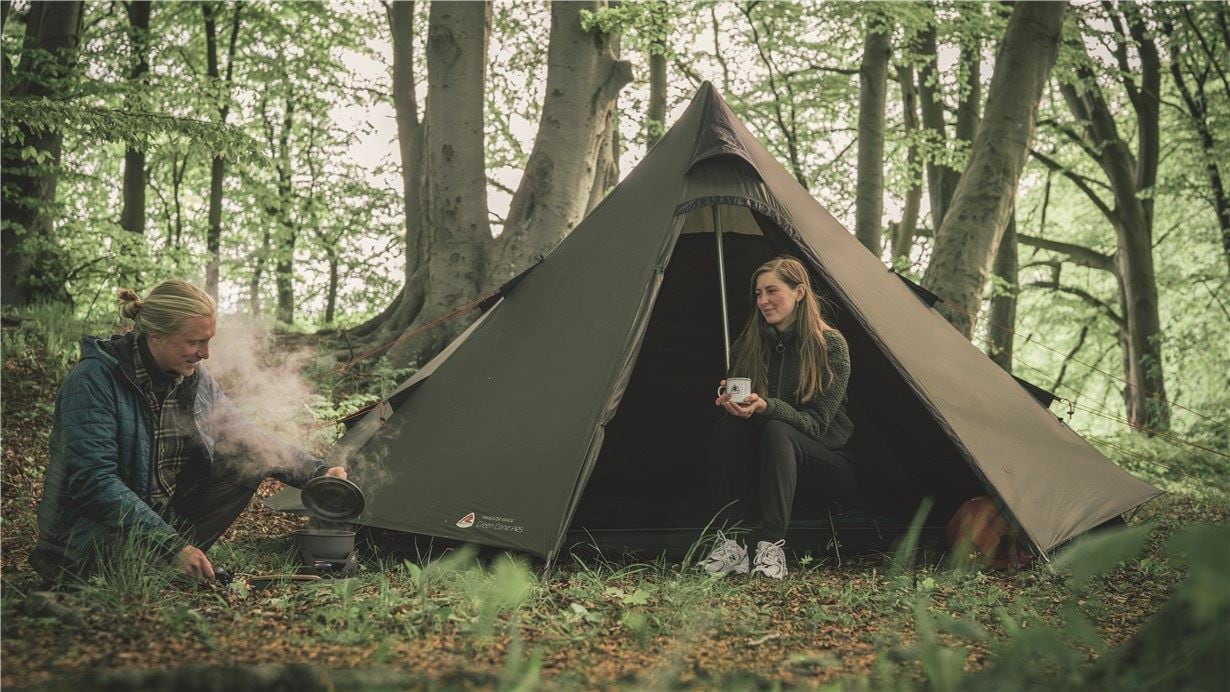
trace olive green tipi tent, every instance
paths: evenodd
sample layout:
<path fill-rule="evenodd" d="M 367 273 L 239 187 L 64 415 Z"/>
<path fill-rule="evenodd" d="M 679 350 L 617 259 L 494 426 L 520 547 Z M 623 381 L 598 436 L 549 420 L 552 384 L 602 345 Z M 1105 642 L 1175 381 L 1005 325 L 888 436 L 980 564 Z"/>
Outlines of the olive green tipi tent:
<path fill-rule="evenodd" d="M 508 285 L 467 331 L 343 436 L 333 452 L 368 494 L 362 525 L 554 555 L 569 532 L 665 532 L 702 527 L 715 511 L 702 497 L 706 441 L 719 412 L 712 395 L 724 371 L 723 289 L 732 330 L 742 327 L 750 311 L 748 280 L 755 266 L 779 254 L 793 254 L 809 266 L 814 282 L 829 300 L 829 316 L 848 338 L 854 365 L 848 395 L 853 420 L 867 439 L 863 493 L 869 503 L 910 515 L 924 495 L 935 498 L 935 515 L 943 522 L 965 498 L 989 494 L 1039 553 L 1046 551 L 1160 494 L 1107 460 L 935 312 L 923 292 L 889 271 L 828 213 L 743 126 L 711 85 L 705 83 L 678 121 L 624 180 L 549 255 Z M 727 280 L 719 285 L 719 260 Z"/>

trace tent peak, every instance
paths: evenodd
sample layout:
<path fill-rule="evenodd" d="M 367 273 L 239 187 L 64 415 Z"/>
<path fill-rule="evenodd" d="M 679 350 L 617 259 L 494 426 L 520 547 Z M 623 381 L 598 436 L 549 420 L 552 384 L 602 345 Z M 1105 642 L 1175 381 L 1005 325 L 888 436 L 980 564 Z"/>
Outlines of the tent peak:
<path fill-rule="evenodd" d="M 736 126 L 740 122 L 711 81 L 704 81 L 693 100 L 694 104 L 700 101 L 702 108 L 701 119 L 691 157 L 687 168 L 689 172 L 703 161 L 720 156 L 734 156 L 745 161 L 762 181 L 763 179 L 746 144 L 739 133 L 746 128 Z"/>

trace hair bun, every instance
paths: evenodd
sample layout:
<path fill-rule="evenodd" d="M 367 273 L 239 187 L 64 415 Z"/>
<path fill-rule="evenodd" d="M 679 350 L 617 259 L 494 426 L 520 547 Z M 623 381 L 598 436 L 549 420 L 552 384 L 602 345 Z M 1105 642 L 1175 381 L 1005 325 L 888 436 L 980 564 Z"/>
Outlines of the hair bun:
<path fill-rule="evenodd" d="M 144 302 L 135 291 L 129 288 L 121 288 L 118 292 L 118 305 L 121 316 L 128 319 L 135 319 Z"/>

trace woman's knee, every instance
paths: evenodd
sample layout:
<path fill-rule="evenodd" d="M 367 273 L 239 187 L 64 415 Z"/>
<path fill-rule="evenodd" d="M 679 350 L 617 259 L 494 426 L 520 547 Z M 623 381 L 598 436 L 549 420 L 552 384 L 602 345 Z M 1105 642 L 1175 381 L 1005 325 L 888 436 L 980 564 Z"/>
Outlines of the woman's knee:
<path fill-rule="evenodd" d="M 750 439 L 754 432 L 751 424 L 747 421 L 728 415 L 724 415 L 714 423 L 711 439 L 721 444 L 736 444 Z"/>
<path fill-rule="evenodd" d="M 779 421 L 769 421 L 762 427 L 760 445 L 762 462 L 769 464 L 788 464 L 792 466 L 797 463 L 793 438 L 793 429 L 789 424 Z"/>

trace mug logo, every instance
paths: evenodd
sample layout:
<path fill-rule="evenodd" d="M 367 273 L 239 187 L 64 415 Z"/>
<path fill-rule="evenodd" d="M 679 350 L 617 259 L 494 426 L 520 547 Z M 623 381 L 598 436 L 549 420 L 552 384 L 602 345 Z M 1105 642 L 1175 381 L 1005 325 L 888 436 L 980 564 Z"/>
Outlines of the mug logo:
<path fill-rule="evenodd" d="M 471 528 L 475 522 L 475 514 L 472 512 L 467 514 L 456 522 L 456 526 L 460 528 Z"/>
<path fill-rule="evenodd" d="M 735 384 L 730 387 L 731 392 L 736 394 L 740 393 L 740 389 L 738 385 L 736 384 Z"/>

